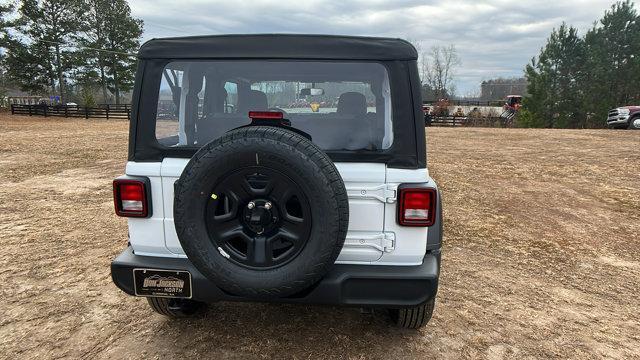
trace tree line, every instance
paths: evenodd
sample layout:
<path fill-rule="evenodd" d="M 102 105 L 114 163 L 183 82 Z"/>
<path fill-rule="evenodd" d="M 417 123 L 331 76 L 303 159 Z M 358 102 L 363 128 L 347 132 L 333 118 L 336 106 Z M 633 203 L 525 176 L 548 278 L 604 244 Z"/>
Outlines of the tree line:
<path fill-rule="evenodd" d="M 112 103 L 122 103 L 124 94 L 133 89 L 136 61 L 135 54 L 139 47 L 143 29 L 143 21 L 132 17 L 130 8 L 126 0 L 22 0 L 16 5 L 9 3 L 0 4 L 0 63 L 4 85 L 18 88 L 29 93 L 43 95 L 59 95 L 61 104 L 73 99 L 89 107 L 97 102 Z"/>
<path fill-rule="evenodd" d="M 525 73 L 528 84 L 528 93 L 523 102 L 524 106 L 518 118 L 518 125 L 528 127 L 569 128 L 590 128 L 603 127 L 606 119 L 608 110 L 619 106 L 640 104 L 640 17 L 633 4 L 630 0 L 616 2 L 582 37 L 575 27 L 563 23 L 559 28 L 554 30 L 539 54 L 526 66 Z"/>

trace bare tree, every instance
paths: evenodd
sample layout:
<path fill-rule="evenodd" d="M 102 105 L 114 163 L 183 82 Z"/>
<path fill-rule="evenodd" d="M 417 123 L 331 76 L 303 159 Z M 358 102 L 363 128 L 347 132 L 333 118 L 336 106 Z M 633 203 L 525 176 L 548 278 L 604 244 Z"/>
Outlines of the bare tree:
<path fill-rule="evenodd" d="M 426 52 L 423 49 L 423 43 L 416 39 L 408 37 L 403 38 L 413 45 L 418 55 L 418 66 L 419 76 L 421 81 L 421 85 L 425 85 L 425 80 L 424 82 L 425 77 L 424 73 L 425 65 L 424 60 Z"/>
<path fill-rule="evenodd" d="M 420 70 L 423 86 L 427 86 L 433 90 L 438 98 L 445 98 L 453 95 L 456 89 L 454 82 L 455 70 L 462 63 L 453 44 L 448 46 L 432 46 L 429 52 L 425 52 L 421 54 L 420 65 Z"/>

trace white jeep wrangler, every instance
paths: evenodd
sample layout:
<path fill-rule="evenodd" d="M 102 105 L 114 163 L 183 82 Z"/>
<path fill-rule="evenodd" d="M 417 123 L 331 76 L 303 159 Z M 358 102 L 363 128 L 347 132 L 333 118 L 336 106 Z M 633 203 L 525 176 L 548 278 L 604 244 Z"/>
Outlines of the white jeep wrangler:
<path fill-rule="evenodd" d="M 416 50 L 407 42 L 399 39 L 306 35 L 237 35 L 154 39 L 141 47 L 133 101 L 127 174 L 114 180 L 114 201 L 117 215 L 128 217 L 129 247 L 111 263 L 112 279 L 119 288 L 131 295 L 147 297 L 152 308 L 160 314 L 175 317 L 191 316 L 215 301 L 266 301 L 328 304 L 388 308 L 392 319 L 401 327 L 416 328 L 427 324 L 432 314 L 438 284 L 442 227 L 440 195 L 427 170 L 425 138 Z"/>

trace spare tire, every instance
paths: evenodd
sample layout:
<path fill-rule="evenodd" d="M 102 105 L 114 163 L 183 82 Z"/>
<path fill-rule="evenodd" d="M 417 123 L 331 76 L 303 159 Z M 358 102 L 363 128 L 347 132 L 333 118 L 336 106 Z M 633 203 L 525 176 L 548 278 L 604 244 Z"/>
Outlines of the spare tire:
<path fill-rule="evenodd" d="M 223 290 L 234 295 L 249 297 L 283 297 L 297 293 L 315 284 L 333 265 L 344 243 L 348 225 L 348 200 L 344 183 L 334 164 L 324 152 L 303 136 L 285 128 L 268 126 L 251 126 L 233 130 L 202 147 L 189 162 L 175 185 L 174 218 L 177 235 L 188 258 L 201 273 Z"/>

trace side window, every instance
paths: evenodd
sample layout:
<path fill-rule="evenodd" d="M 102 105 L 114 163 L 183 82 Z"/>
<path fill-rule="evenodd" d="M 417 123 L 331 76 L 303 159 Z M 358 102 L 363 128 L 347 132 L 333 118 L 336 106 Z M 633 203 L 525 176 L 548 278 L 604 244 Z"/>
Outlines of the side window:
<path fill-rule="evenodd" d="M 160 87 L 157 111 L 156 137 L 159 141 L 170 138 L 177 135 L 179 130 L 179 123 L 180 97 L 184 72 L 180 70 L 167 67 L 164 69 Z"/>
<path fill-rule="evenodd" d="M 224 105 L 224 113 L 235 113 L 237 108 L 238 98 L 238 87 L 237 83 L 233 82 L 227 81 L 224 86 L 226 93 L 226 99 Z"/>
<path fill-rule="evenodd" d="M 209 111 L 209 106 L 206 77 L 198 65 L 175 62 L 168 65 L 163 70 L 159 93 L 156 121 L 156 139 L 164 146 L 193 145 L 195 137 L 196 124 L 199 119 L 206 117 Z"/>

